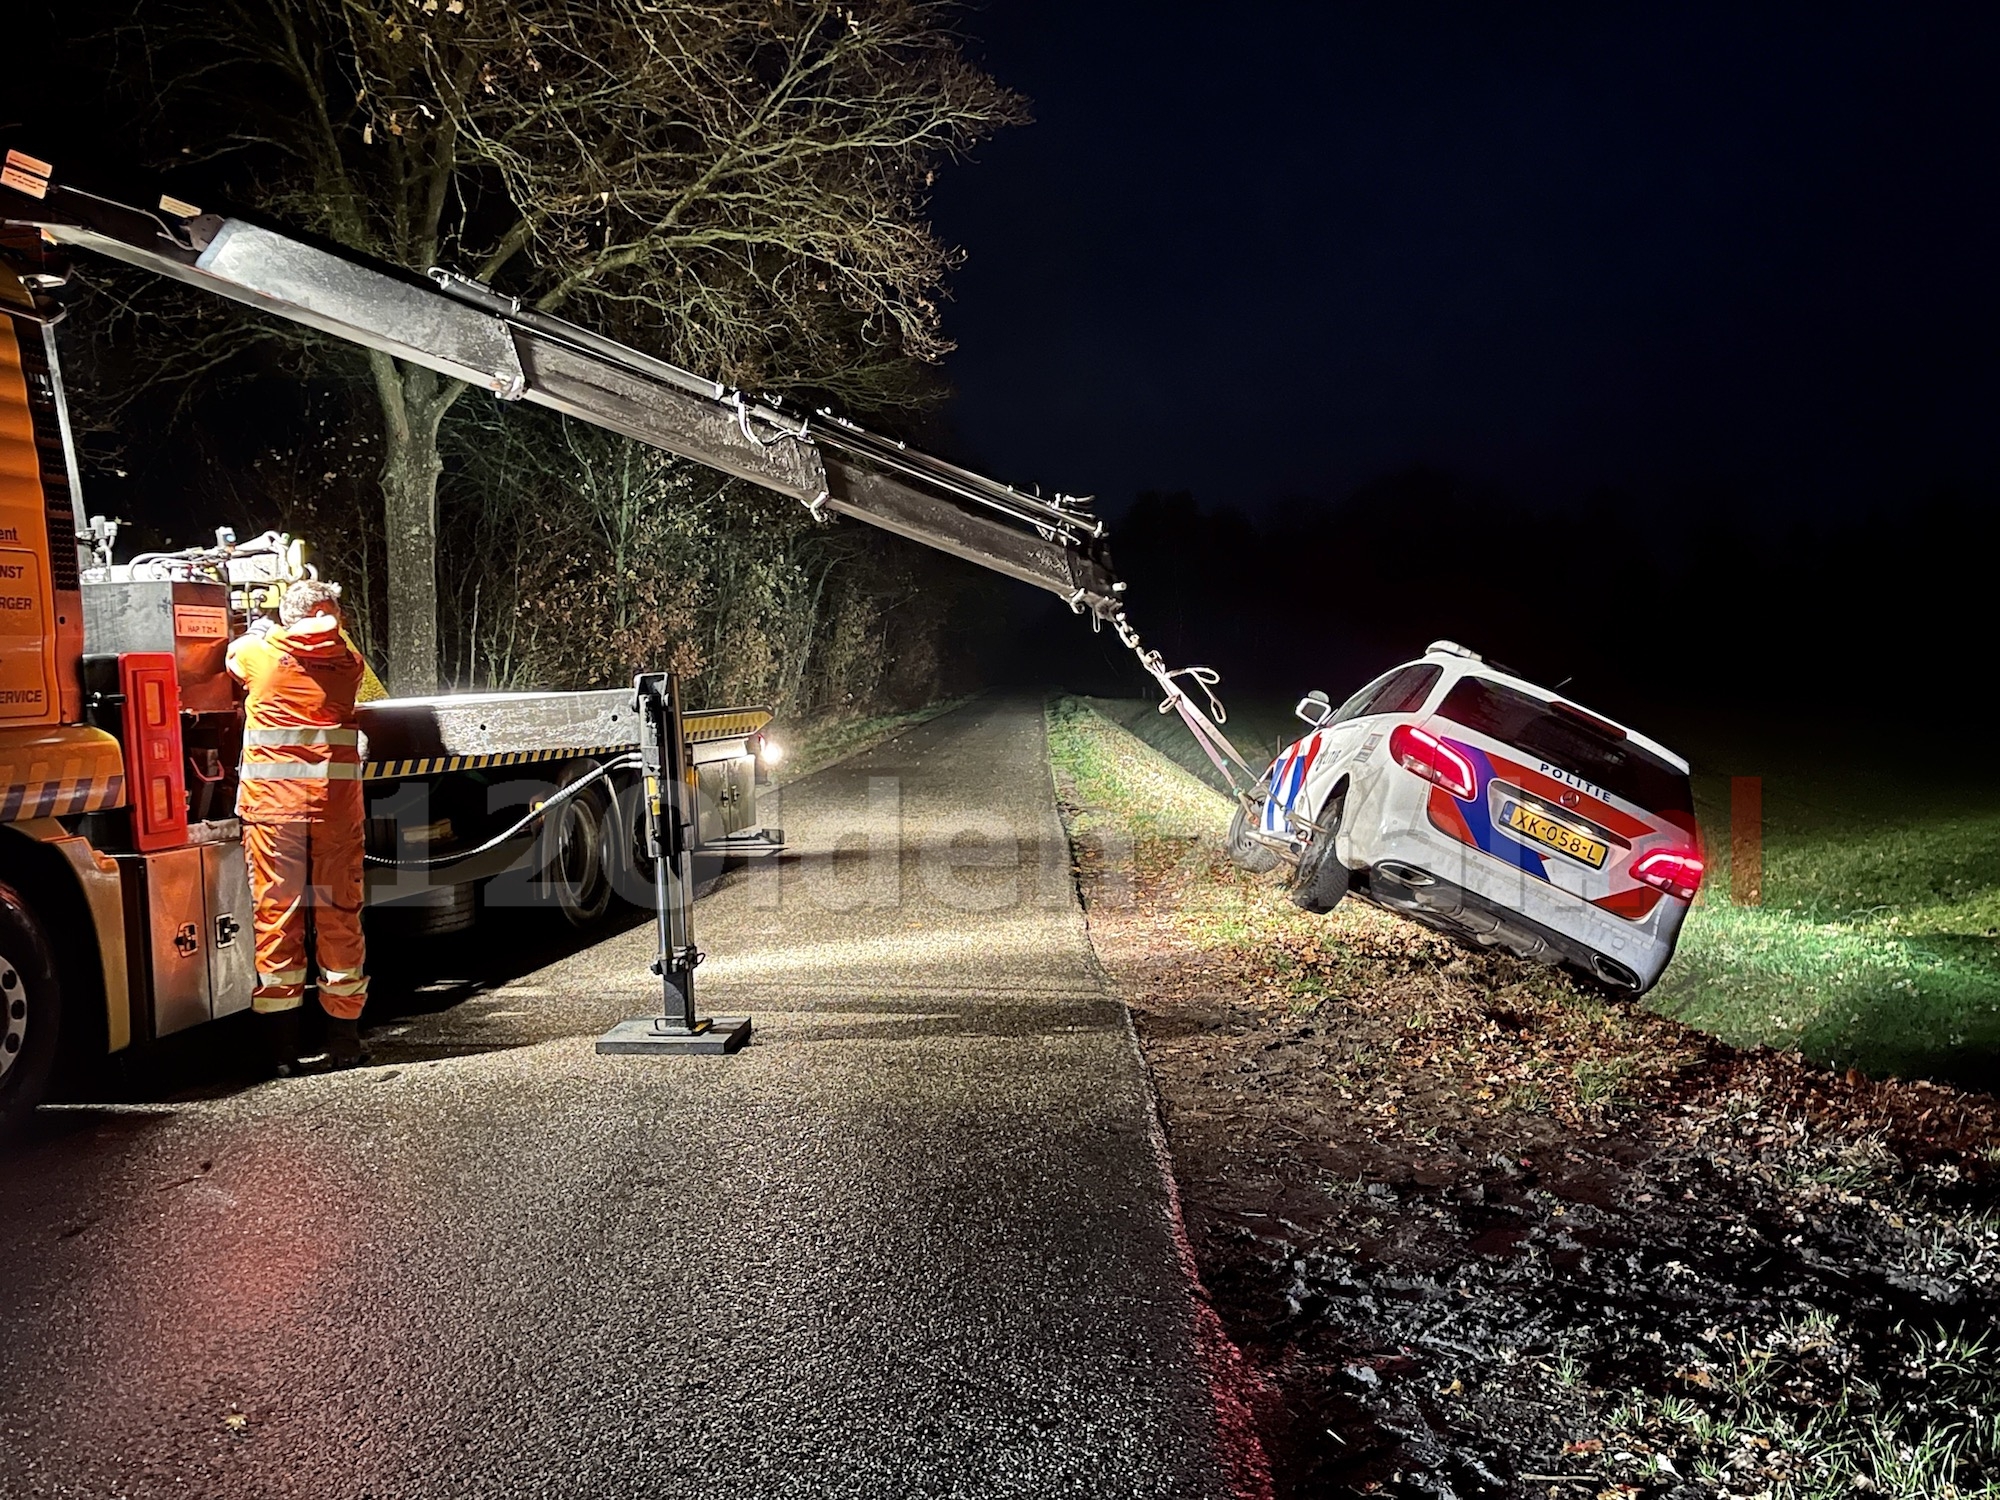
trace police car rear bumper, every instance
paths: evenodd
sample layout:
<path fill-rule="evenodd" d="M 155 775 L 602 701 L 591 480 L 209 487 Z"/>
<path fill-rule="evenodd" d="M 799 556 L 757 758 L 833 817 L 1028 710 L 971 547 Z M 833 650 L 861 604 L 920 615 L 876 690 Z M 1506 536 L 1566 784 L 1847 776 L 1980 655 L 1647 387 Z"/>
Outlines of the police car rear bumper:
<path fill-rule="evenodd" d="M 1637 995 L 1649 987 L 1660 971 L 1642 975 L 1627 963 L 1597 951 L 1588 944 L 1412 863 L 1391 859 L 1378 862 L 1360 874 L 1360 893 L 1376 904 L 1481 947 L 1497 948 L 1523 958 L 1572 968 L 1616 990 Z"/>

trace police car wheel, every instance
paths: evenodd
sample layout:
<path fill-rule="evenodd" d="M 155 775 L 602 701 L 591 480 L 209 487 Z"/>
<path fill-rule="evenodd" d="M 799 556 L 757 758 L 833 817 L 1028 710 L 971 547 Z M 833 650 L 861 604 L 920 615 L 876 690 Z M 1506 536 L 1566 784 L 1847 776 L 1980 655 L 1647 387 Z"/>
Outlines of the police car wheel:
<path fill-rule="evenodd" d="M 1250 838 L 1248 818 L 1240 802 L 1231 817 L 1227 839 L 1227 851 L 1232 861 L 1240 868 L 1253 873 L 1264 873 L 1276 867 L 1280 859 L 1277 852 Z M 1268 795 L 1268 773 L 1252 796 L 1261 808 Z"/>
<path fill-rule="evenodd" d="M 1302 855 L 1289 892 L 1293 904 L 1309 912 L 1324 914 L 1334 909 L 1350 889 L 1351 873 L 1341 862 L 1335 850 L 1335 838 L 1344 808 L 1344 795 L 1331 800 L 1321 812 L 1318 831 Z"/>
<path fill-rule="evenodd" d="M 59 1042 L 60 992 L 51 946 L 32 912 L 13 887 L 0 882 L 0 1134 L 23 1122 L 47 1093 L 54 1074 Z"/>

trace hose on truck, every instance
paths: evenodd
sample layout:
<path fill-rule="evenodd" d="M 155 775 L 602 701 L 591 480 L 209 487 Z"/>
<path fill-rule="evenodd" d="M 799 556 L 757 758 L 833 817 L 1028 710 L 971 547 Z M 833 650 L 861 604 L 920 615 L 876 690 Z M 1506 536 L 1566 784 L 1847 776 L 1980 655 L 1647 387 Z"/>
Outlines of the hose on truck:
<path fill-rule="evenodd" d="M 508 828 L 475 848 L 427 858 L 404 858 L 363 854 L 366 863 L 405 869 L 433 869 L 466 861 L 488 853 L 509 841 L 554 810 L 567 803 L 587 788 L 618 770 L 639 766 L 643 758 L 636 751 L 606 762 L 559 790 Z"/>

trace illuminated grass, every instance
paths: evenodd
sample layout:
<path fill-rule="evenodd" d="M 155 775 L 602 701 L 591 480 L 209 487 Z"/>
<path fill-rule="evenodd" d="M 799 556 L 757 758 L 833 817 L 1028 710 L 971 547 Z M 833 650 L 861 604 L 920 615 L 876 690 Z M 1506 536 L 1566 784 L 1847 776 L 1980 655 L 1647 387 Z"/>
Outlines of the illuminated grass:
<path fill-rule="evenodd" d="M 1660 1010 L 1737 1043 L 1797 1047 L 1812 1060 L 1880 1074 L 1920 1075 L 1990 1083 L 1994 1055 L 2000 1052 L 2000 811 L 1956 807 L 1964 792 L 1794 775 L 1766 778 L 1763 905 L 1740 907 L 1730 901 L 1727 783 L 1698 781 L 1698 801 L 1713 871 L 1684 931 L 1678 956 L 1651 1001 Z M 1883 817 L 1881 807 L 1899 808 L 1900 818 Z"/>
<path fill-rule="evenodd" d="M 1051 743 L 1059 766 L 1073 780 L 1079 803 L 1087 810 L 1078 828 L 1113 818 L 1144 836 L 1179 837 L 1211 834 L 1220 839 L 1231 815 L 1227 798 L 1181 767 L 1167 762 L 1075 698 L 1061 698 L 1049 705 Z"/>
<path fill-rule="evenodd" d="M 1224 784 L 1176 714 L 1160 715 L 1156 700 L 1084 698 L 1067 700 L 1090 708 L 1186 770 L 1199 782 L 1218 789 Z M 1222 728 L 1248 762 L 1262 769 L 1283 746 L 1307 731 L 1290 712 L 1290 706 L 1253 698 L 1232 705 L 1231 716 Z"/>
<path fill-rule="evenodd" d="M 1892 1335 L 1906 1351 L 1899 1375 L 1909 1382 L 1901 1400 L 1887 1400 L 1871 1383 L 1850 1377 L 1860 1361 L 1862 1332 L 1833 1313 L 1808 1308 L 1753 1337 L 1713 1329 L 1712 1349 L 1680 1371 L 1691 1397 L 1659 1397 L 1635 1390 L 1610 1413 L 1605 1427 L 1607 1469 L 1643 1483 L 1659 1476 L 1663 1457 L 1674 1473 L 1698 1480 L 1703 1494 L 1813 1500 L 1869 1494 L 1903 1500 L 2000 1500 L 2000 1482 L 1991 1477 L 2000 1453 L 2000 1425 L 1990 1413 L 1998 1388 L 1990 1372 L 1989 1333 L 1939 1327 L 1931 1330 L 1896 1328 Z M 1781 1389 L 1816 1387 L 1816 1412 L 1776 1397 Z"/>

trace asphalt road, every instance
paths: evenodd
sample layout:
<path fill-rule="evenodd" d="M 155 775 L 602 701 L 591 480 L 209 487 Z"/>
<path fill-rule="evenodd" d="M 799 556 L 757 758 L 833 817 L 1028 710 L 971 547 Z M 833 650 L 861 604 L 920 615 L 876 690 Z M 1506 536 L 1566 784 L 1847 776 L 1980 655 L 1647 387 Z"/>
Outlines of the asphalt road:
<path fill-rule="evenodd" d="M 376 1065 L 332 1078 L 205 1087 L 162 1102 L 64 1112 L 0 1165 L 0 1496 L 1222 1495 L 1228 1492 L 1142 1066 L 1122 1007 L 1104 991 L 1069 883 L 1035 702 L 981 701 L 784 791 L 782 821 L 802 858 L 731 875 L 699 908 L 704 1009 L 755 1015 L 756 1042 L 733 1059 L 596 1057 L 597 1033 L 656 1004 L 641 926 L 488 987 L 442 979 L 376 1031 Z M 514 936 L 501 923 L 479 945 L 503 972 Z"/>

